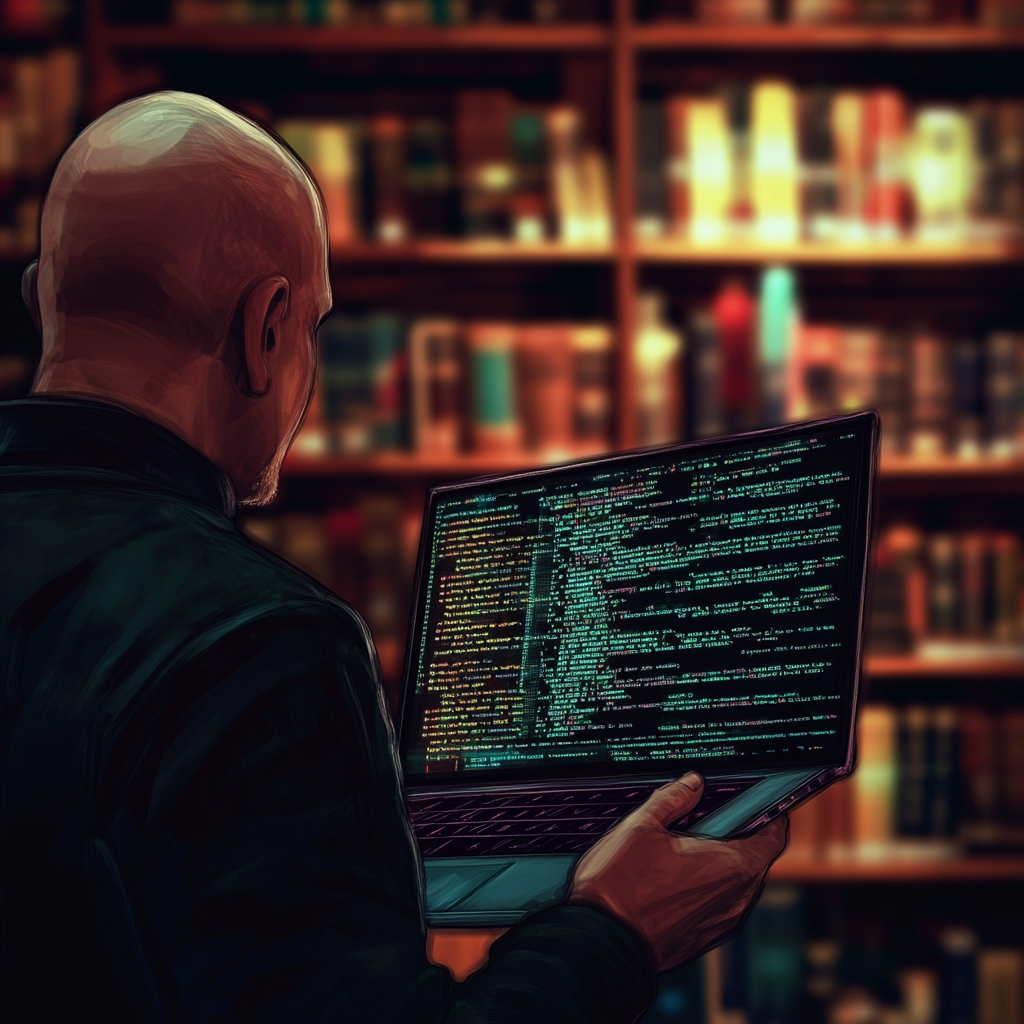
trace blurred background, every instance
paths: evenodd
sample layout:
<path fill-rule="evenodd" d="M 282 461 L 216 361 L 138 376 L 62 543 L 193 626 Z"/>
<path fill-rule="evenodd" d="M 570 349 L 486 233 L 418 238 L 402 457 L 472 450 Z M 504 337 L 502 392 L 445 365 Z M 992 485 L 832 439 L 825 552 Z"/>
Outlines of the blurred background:
<path fill-rule="evenodd" d="M 794 814 L 790 847 L 744 932 L 694 965 L 660 979 L 659 1000 L 644 1020 L 732 1024 L 1024 1024 L 1024 0 L 86 0 L 0 0 L 0 397 L 27 394 L 39 346 L 18 298 L 20 273 L 35 251 L 38 204 L 55 161 L 74 132 L 120 99 L 164 86 L 204 92 L 277 130 L 314 169 L 329 207 L 336 309 L 319 334 L 320 385 L 273 506 L 247 513 L 244 529 L 351 600 L 371 624 L 392 704 L 397 693 L 425 487 L 444 480 L 865 407 L 883 414 L 882 497 L 858 773 Z M 461 978 L 481 962 L 495 933 L 432 932 L 429 950 Z"/>

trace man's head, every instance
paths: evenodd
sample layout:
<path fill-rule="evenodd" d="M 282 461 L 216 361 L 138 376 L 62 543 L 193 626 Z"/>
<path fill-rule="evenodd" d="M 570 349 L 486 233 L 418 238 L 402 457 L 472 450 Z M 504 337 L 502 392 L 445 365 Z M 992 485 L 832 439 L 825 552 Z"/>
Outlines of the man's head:
<path fill-rule="evenodd" d="M 281 143 L 252 123 L 202 96 L 164 91 L 124 103 L 97 119 L 77 137 L 59 162 L 42 210 L 40 259 L 26 270 L 23 292 L 42 335 L 43 353 L 33 392 L 91 397 L 117 403 L 167 426 L 202 451 L 228 475 L 241 498 L 260 503 L 273 495 L 281 462 L 308 402 L 314 375 L 314 334 L 331 303 L 325 218 L 321 198 L 306 169 Z"/>

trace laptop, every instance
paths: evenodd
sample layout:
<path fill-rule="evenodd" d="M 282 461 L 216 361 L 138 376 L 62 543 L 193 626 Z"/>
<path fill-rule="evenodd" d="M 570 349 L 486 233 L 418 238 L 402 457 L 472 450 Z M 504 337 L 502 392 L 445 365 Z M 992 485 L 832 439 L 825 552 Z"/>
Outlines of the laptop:
<path fill-rule="evenodd" d="M 437 487 L 428 492 L 407 658 L 399 741 L 412 822 L 424 861 L 427 919 L 432 926 L 503 926 L 565 898 L 576 861 L 597 839 L 665 782 L 696 769 L 706 778 L 700 805 L 671 827 L 692 835 L 723 839 L 748 834 L 852 771 L 861 647 L 878 447 L 878 416 L 867 412 L 738 435 L 602 457 L 565 465 Z"/>

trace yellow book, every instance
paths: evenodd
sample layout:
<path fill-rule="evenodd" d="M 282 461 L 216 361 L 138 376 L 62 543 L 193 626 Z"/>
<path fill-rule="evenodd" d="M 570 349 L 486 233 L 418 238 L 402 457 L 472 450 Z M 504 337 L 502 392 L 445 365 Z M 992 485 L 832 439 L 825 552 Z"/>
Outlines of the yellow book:
<path fill-rule="evenodd" d="M 893 835 L 897 718 L 895 709 L 885 706 L 869 706 L 861 709 L 858 726 L 858 764 L 854 779 L 854 841 L 859 856 L 869 860 L 883 857 L 890 851 Z"/>
<path fill-rule="evenodd" d="M 755 85 L 752 98 L 752 189 L 756 233 L 761 240 L 775 243 L 795 241 L 799 234 L 799 192 L 796 123 L 796 103 L 794 89 L 785 82 L 765 81 Z"/>

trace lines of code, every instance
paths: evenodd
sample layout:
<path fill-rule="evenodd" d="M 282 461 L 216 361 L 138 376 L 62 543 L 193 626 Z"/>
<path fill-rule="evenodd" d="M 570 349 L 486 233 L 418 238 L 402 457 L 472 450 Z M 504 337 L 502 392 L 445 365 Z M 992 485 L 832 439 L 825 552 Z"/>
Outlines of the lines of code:
<path fill-rule="evenodd" d="M 858 438 L 838 430 L 815 438 L 795 437 L 767 448 L 754 446 L 658 461 L 640 468 L 608 467 L 586 475 L 574 470 L 489 493 L 457 493 L 440 498 L 433 523 L 426 613 L 419 638 L 417 680 L 411 707 L 416 729 L 406 765 L 413 772 L 504 768 L 570 759 L 585 763 L 735 757 L 820 760 L 833 752 L 841 716 L 847 599 L 854 599 L 849 534 Z"/>

